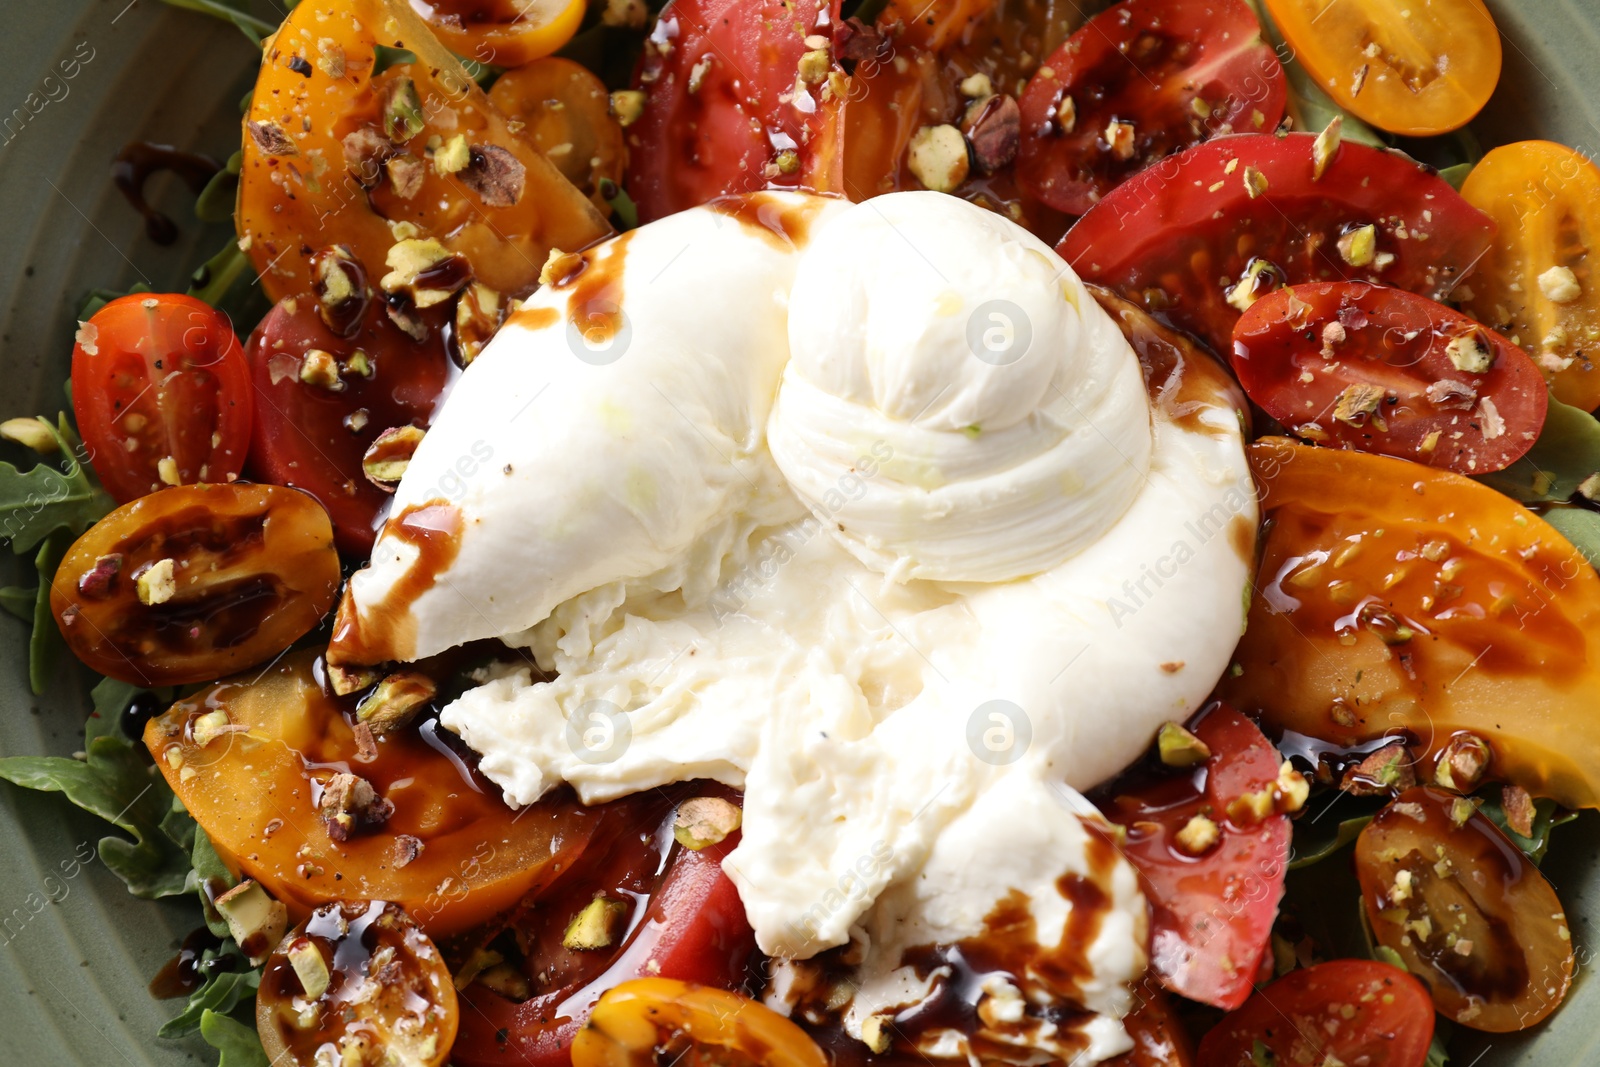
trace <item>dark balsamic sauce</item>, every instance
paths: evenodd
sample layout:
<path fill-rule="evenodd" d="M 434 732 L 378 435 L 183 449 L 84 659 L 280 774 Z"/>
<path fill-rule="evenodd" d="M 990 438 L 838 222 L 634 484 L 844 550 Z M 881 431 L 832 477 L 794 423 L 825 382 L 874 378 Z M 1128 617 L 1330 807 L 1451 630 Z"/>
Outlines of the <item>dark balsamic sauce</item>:
<path fill-rule="evenodd" d="M 170 171 L 178 175 L 192 193 L 198 195 L 222 168 L 220 163 L 208 156 L 180 151 L 171 146 L 145 142 L 130 142 L 119 151 L 112 164 L 112 182 L 130 204 L 144 218 L 146 232 L 150 239 L 160 245 L 170 245 L 176 240 L 178 229 L 172 219 L 150 205 L 144 197 L 144 187 L 149 178 L 162 171 Z"/>

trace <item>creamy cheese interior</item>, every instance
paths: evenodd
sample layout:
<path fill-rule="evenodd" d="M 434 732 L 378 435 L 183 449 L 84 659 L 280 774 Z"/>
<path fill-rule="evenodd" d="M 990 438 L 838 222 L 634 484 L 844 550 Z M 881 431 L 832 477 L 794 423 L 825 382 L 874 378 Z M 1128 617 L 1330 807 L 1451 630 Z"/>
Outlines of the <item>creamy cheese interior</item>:
<path fill-rule="evenodd" d="M 593 802 L 699 777 L 744 789 L 743 839 L 726 861 L 764 952 L 798 960 L 854 938 L 864 949 L 848 1023 L 853 1030 L 928 996 L 940 977 L 908 965 L 908 949 L 983 937 L 1009 908 L 1030 916 L 1032 953 L 1071 953 L 1081 977 L 1063 984 L 1061 968 L 1019 962 L 1016 987 L 988 989 L 983 1040 L 1089 1064 L 1128 1047 L 1118 1020 L 1145 965 L 1145 906 L 1131 868 L 1099 838 L 1080 793 L 1138 758 L 1160 723 L 1194 711 L 1221 674 L 1238 636 L 1257 512 L 1231 393 L 1219 386 L 1154 394 L 1121 332 L 1052 249 L 1001 217 L 940 193 L 897 193 L 858 205 L 767 193 L 671 216 L 602 246 L 572 278 L 536 293 L 463 376 L 410 466 L 370 566 L 351 579 L 334 651 L 352 659 L 415 658 L 482 636 L 526 648 L 538 667 L 507 668 L 443 711 L 513 803 L 529 803 L 564 781 Z M 443 559 L 404 529 L 406 515 L 445 514 L 454 540 Z M 968 1037 L 952 1031 L 921 1038 L 930 1056 L 965 1056 Z M 1055 1001 L 1093 1013 L 1068 1028 L 1031 1009 Z"/>

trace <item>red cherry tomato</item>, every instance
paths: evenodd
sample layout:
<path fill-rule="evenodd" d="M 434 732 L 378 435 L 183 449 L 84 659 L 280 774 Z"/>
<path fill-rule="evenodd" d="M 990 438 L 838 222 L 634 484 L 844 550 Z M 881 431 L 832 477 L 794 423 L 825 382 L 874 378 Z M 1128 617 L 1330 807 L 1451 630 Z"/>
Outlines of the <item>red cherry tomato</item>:
<path fill-rule="evenodd" d="M 1314 177 L 1312 134 L 1220 136 L 1155 164 L 1117 187 L 1072 227 L 1056 249 L 1084 280 L 1110 286 L 1152 313 L 1207 340 L 1219 354 L 1231 351 L 1232 329 L 1245 305 L 1281 284 L 1361 279 L 1441 299 L 1471 270 L 1495 232 L 1495 224 L 1428 169 L 1397 152 L 1347 142 L 1336 150 L 1320 179 Z M 1370 224 L 1372 245 L 1351 236 Z"/>
<path fill-rule="evenodd" d="M 346 554 L 366 556 L 375 540 L 374 524 L 389 496 L 364 478 L 361 457 L 382 431 L 404 425 L 425 426 L 452 370 L 440 329 L 430 328 L 424 341 L 415 343 L 388 320 L 380 304 L 369 311 L 349 340 L 333 334 L 315 312 L 310 297 L 280 301 L 257 328 L 248 345 L 248 363 L 258 402 L 251 456 L 252 471 L 258 479 L 305 490 L 323 504 L 333 522 L 338 547 Z M 314 352 L 327 353 L 339 370 L 336 383 L 307 372 L 307 355 Z M 371 375 L 362 372 L 361 352 Z"/>
<path fill-rule="evenodd" d="M 839 100 L 825 90 L 826 81 L 795 87 L 808 36 L 828 37 L 839 20 L 839 3 L 793 5 L 784 0 L 675 0 L 662 13 L 647 45 L 634 85 L 647 95 L 642 116 L 626 130 L 631 155 L 625 183 L 644 223 L 724 195 L 771 187 L 804 185 L 822 192 L 836 190 L 841 124 L 837 122 Z"/>
<path fill-rule="evenodd" d="M 1204 1036 L 1199 1049 L 1199 1067 L 1254 1067 L 1264 1061 L 1256 1056 L 1258 1044 L 1272 1055 L 1266 1062 L 1278 1064 L 1369 1064 L 1387 1067 L 1423 1067 L 1433 1037 L 1434 1011 L 1426 989 L 1416 978 L 1392 966 L 1371 960 L 1340 959 L 1292 972 L 1263 989 Z"/>
<path fill-rule="evenodd" d="M 1127 790 L 1115 789 L 1102 808 L 1108 819 L 1128 829 L 1122 852 L 1141 874 L 1141 886 L 1151 906 L 1151 967 L 1166 988 L 1189 998 L 1231 1010 L 1249 997 L 1258 962 L 1265 953 L 1284 885 L 1290 838 L 1288 817 L 1276 813 L 1275 790 L 1282 762 L 1278 752 L 1249 719 L 1221 704 L 1207 713 L 1192 729 L 1211 752 L 1201 769 L 1142 782 Z M 1215 843 L 1197 854 L 1179 843 L 1179 833 L 1196 818 L 1214 821 L 1219 834 Z M 1264 794 L 1267 813 L 1247 812 L 1248 798 Z"/>
<path fill-rule="evenodd" d="M 1414 294 L 1360 282 L 1306 284 L 1276 291 L 1258 300 L 1235 325 L 1232 364 L 1249 397 L 1298 436 L 1323 444 L 1399 457 L 1469 475 L 1501 470 L 1528 452 L 1540 433 L 1548 406 L 1548 390 L 1537 366 L 1523 351 L 1497 333 L 1444 306 Z"/>
<path fill-rule="evenodd" d="M 645 976 L 672 978 L 725 989 L 739 984 L 754 947 L 754 937 L 734 885 L 721 870 L 721 860 L 737 843 L 737 835 L 697 852 L 672 844 L 670 828 L 641 836 L 637 808 L 631 818 L 617 820 L 621 831 L 611 847 L 591 847 L 587 854 L 607 857 L 604 867 L 564 881 L 561 891 L 537 902 L 530 914 L 540 925 L 526 934 L 531 948 L 525 966 L 535 981 L 547 978 L 528 1000 L 517 1003 L 476 984 L 461 992 L 467 1006 L 451 1059 L 459 1067 L 492 1067 L 512 1061 L 534 1067 L 570 1067 L 570 1044 L 604 991 L 630 979 Z M 626 919 L 626 932 L 615 952 L 571 952 L 560 945 L 565 925 L 577 911 L 607 887 L 606 897 L 648 899 L 633 908 Z M 664 839 L 669 849 L 663 874 L 659 845 Z"/>
<path fill-rule="evenodd" d="M 72 360 L 73 410 L 96 473 L 118 502 L 125 503 L 169 484 L 228 483 L 240 475 L 251 439 L 252 405 L 249 376 L 241 347 L 226 316 L 199 300 L 182 294 L 133 294 L 106 303 L 78 332 Z"/>
<path fill-rule="evenodd" d="M 1017 159 L 1017 178 L 1024 191 L 1063 212 L 1080 216 L 1123 180 L 1164 157 L 1218 134 L 1272 131 L 1283 116 L 1286 94 L 1283 70 L 1273 49 L 1262 39 L 1258 19 L 1243 0 L 1125 0 L 1088 21 L 1042 64 L 1020 99 L 1023 135 Z"/>

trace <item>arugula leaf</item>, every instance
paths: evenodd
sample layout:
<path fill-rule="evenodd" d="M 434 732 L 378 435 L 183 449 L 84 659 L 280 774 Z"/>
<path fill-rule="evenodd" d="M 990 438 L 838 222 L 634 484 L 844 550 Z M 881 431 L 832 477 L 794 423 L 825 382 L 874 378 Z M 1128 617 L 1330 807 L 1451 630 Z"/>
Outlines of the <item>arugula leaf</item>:
<path fill-rule="evenodd" d="M 1476 163 L 1466 162 L 1439 169 L 1439 177 L 1443 179 L 1459 192 L 1471 172 L 1475 167 Z"/>
<path fill-rule="evenodd" d="M 33 606 L 29 647 L 29 667 L 30 689 L 36 695 L 42 694 L 49 678 L 53 672 L 65 643 L 55 622 L 51 606 L 51 584 L 70 543 L 64 532 L 57 530 L 46 538 L 35 558 L 35 566 L 40 579 Z"/>
<path fill-rule="evenodd" d="M 380 45 L 375 45 L 374 66 L 368 77 L 375 78 L 389 69 L 395 66 L 414 64 L 418 59 L 415 53 L 406 49 Z"/>
<path fill-rule="evenodd" d="M 1377 944 L 1372 947 L 1372 958 L 1409 974 L 1409 969 L 1404 960 L 1397 951 L 1383 944 Z"/>
<path fill-rule="evenodd" d="M 205 1012 L 228 1014 L 243 1001 L 253 997 L 259 986 L 262 970 L 251 968 L 248 961 L 235 943 L 230 940 L 218 948 L 204 950 L 199 963 L 201 972 L 207 975 L 205 982 L 191 994 L 183 1011 L 161 1027 L 157 1036 L 164 1038 L 179 1038 L 200 1030 Z"/>
<path fill-rule="evenodd" d="M 195 216 L 204 223 L 231 223 L 234 217 L 235 205 L 242 165 L 242 150 L 233 152 L 223 169 L 216 173 L 198 195 L 194 207 Z"/>
<path fill-rule="evenodd" d="M 187 295 L 199 299 L 220 311 L 229 318 L 236 333 L 245 339 L 270 307 L 249 258 L 238 246 L 237 240 L 231 236 L 223 248 L 192 274 Z"/>
<path fill-rule="evenodd" d="M 86 744 L 100 737 L 108 736 L 133 741 L 140 739 L 126 737 L 122 730 L 121 721 L 122 714 L 145 689 L 130 683 L 104 676 L 91 691 L 92 711 L 85 728 Z"/>
<path fill-rule="evenodd" d="M 1551 397 L 1544 428 L 1533 447 L 1524 457 L 1502 471 L 1479 476 L 1478 480 L 1523 503 L 1564 502 L 1570 499 L 1583 479 L 1600 471 L 1600 421 L 1582 409 L 1565 404 Z"/>
<path fill-rule="evenodd" d="M 1441 1016 L 1436 1016 L 1433 1036 L 1424 1067 L 1444 1067 L 1450 1060 L 1447 1047 L 1453 1035 L 1455 1027 L 1452 1021 Z"/>
<path fill-rule="evenodd" d="M 192 868 L 189 878 L 190 885 L 197 893 L 208 928 L 218 937 L 227 937 L 230 932 L 229 926 L 211 903 L 213 895 L 220 895 L 217 890 L 225 891 L 234 887 L 237 880 L 216 851 L 207 834 L 197 826 L 194 832 L 191 853 Z"/>
<path fill-rule="evenodd" d="M 115 503 L 78 460 L 80 443 L 63 412 L 54 426 L 41 416 L 39 421 L 57 441 L 59 462 L 40 462 L 25 473 L 9 463 L 0 462 L 0 540 L 8 540 L 19 555 L 34 550 L 53 532 L 64 529 L 75 536 L 110 511 Z"/>
<path fill-rule="evenodd" d="M 31 623 L 34 617 L 35 604 L 39 593 L 39 587 L 28 588 L 9 586 L 0 588 L 0 608 L 22 620 Z"/>
<path fill-rule="evenodd" d="M 1307 835 L 1302 839 L 1300 824 L 1296 824 L 1289 869 L 1298 870 L 1320 862 L 1354 842 L 1364 828 L 1372 821 L 1373 813 L 1341 819 L 1335 826 L 1332 835 L 1325 831 Z"/>
<path fill-rule="evenodd" d="M 276 24 L 257 17 L 247 12 L 244 0 L 162 0 L 172 6 L 198 12 L 229 22 L 241 31 L 253 45 L 260 47 L 261 39 L 277 30 Z"/>
<path fill-rule="evenodd" d="M 1600 513 L 1582 508 L 1554 508 L 1541 515 L 1545 520 L 1566 538 L 1594 566 L 1600 569 Z"/>
<path fill-rule="evenodd" d="M 256 1029 L 227 1016 L 211 1010 L 203 1010 L 200 1017 L 199 1030 L 205 1041 L 222 1053 L 217 1067 L 271 1067 L 271 1063 L 262 1047 Z"/>

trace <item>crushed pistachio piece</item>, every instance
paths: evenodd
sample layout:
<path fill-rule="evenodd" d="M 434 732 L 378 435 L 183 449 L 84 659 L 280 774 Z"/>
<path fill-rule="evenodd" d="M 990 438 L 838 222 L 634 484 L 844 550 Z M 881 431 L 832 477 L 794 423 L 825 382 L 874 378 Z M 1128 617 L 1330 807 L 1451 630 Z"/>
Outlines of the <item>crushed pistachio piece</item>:
<path fill-rule="evenodd" d="M 797 79 L 805 85 L 817 85 L 826 80 L 832 65 L 831 57 L 827 47 L 807 51 L 802 54 L 797 65 Z"/>
<path fill-rule="evenodd" d="M 383 825 L 393 813 L 394 805 L 379 794 L 367 779 L 347 772 L 340 772 L 333 775 L 324 785 L 318 806 L 330 838 L 337 842 L 346 842 L 359 833 Z"/>
<path fill-rule="evenodd" d="M 1268 182 L 1265 176 L 1256 168 L 1252 166 L 1245 166 L 1242 178 L 1244 187 L 1250 199 L 1257 199 L 1268 191 Z"/>
<path fill-rule="evenodd" d="M 1113 119 L 1109 122 L 1103 135 L 1113 157 L 1120 161 L 1130 160 L 1135 153 L 1135 129 L 1132 123 Z"/>
<path fill-rule="evenodd" d="M 909 166 L 913 174 L 924 187 L 938 192 L 952 192 L 968 177 L 970 163 L 966 141 L 957 126 L 947 125 L 923 126 L 912 136 L 909 147 Z"/>
<path fill-rule="evenodd" d="M 1313 182 L 1322 178 L 1341 144 L 1343 119 L 1342 115 L 1335 114 L 1313 142 Z"/>
<path fill-rule="evenodd" d="M 53 454 L 59 450 L 59 444 L 47 421 L 40 417 L 19 417 L 0 422 L 0 437 L 22 445 L 40 454 Z"/>
<path fill-rule="evenodd" d="M 176 593 L 175 566 L 173 559 L 164 558 L 148 566 L 136 576 L 136 589 L 140 603 L 147 606 L 155 606 L 169 601 Z"/>
<path fill-rule="evenodd" d="M 742 811 L 738 806 L 722 798 L 710 797 L 698 797 L 686 801 L 679 806 L 674 823 L 674 837 L 683 847 L 696 851 L 718 843 L 739 828 L 742 822 Z"/>
<path fill-rule="evenodd" d="M 470 271 L 459 271 L 459 283 L 440 288 L 418 286 L 419 280 L 425 273 L 453 258 L 453 254 L 435 238 L 409 238 L 397 241 L 386 253 L 386 264 L 391 270 L 379 282 L 386 293 L 408 292 L 418 310 L 446 301 L 470 279 Z"/>
<path fill-rule="evenodd" d="M 1157 742 L 1159 757 L 1163 764 L 1174 767 L 1187 767 L 1197 765 L 1211 756 L 1210 748 L 1194 734 L 1177 722 L 1170 721 L 1163 724 L 1158 731 Z"/>
<path fill-rule="evenodd" d="M 1348 265 L 1355 267 L 1364 267 L 1372 264 L 1376 256 L 1376 245 L 1377 233 L 1375 224 L 1368 224 L 1343 234 L 1338 238 L 1337 247 L 1341 257 Z"/>
<path fill-rule="evenodd" d="M 1578 485 L 1577 490 L 1579 495 L 1592 502 L 1600 502 L 1600 472 L 1586 476 Z"/>
<path fill-rule="evenodd" d="M 1453 736 L 1439 755 L 1435 766 L 1434 779 L 1437 784 L 1445 788 L 1465 792 L 1475 788 L 1487 771 L 1492 760 L 1492 753 L 1486 742 L 1475 734 L 1463 732 Z"/>
<path fill-rule="evenodd" d="M 367 479 L 379 488 L 392 492 L 402 479 L 417 448 L 425 436 L 425 431 L 411 424 L 384 430 L 364 452 L 362 463 L 363 472 Z"/>
<path fill-rule="evenodd" d="M 635 123 L 643 114 L 646 98 L 642 91 L 632 90 L 620 90 L 611 93 L 609 99 L 609 107 L 611 115 L 621 127 L 626 128 Z"/>
<path fill-rule="evenodd" d="M 1493 366 L 1494 357 L 1484 334 L 1480 331 L 1475 329 L 1452 338 L 1447 345 L 1446 352 L 1456 370 L 1479 375 L 1486 372 Z"/>
<path fill-rule="evenodd" d="M 969 99 L 980 100 L 994 95 L 993 83 L 987 74 L 980 72 L 972 74 L 960 82 L 960 92 Z"/>
<path fill-rule="evenodd" d="M 258 883 L 247 879 L 215 899 L 214 905 L 226 922 L 231 934 L 253 966 L 260 966 L 282 938 L 287 926 L 287 910 L 284 904 L 272 898 Z"/>
<path fill-rule="evenodd" d="M 307 998 L 313 1000 L 319 999 L 326 993 L 331 983 L 331 974 L 318 946 L 307 938 L 300 937 L 289 948 L 287 957 L 298 978 Z"/>
<path fill-rule="evenodd" d="M 1215 821 L 1203 814 L 1196 814 L 1190 818 L 1175 836 L 1176 843 L 1186 853 L 1197 856 L 1204 853 L 1216 845 L 1220 838 L 1220 829 Z"/>
<path fill-rule="evenodd" d="M 442 176 L 453 174 L 465 169 L 471 162 L 470 149 L 464 134 L 457 134 L 434 151 L 432 159 L 433 167 L 436 173 Z"/>
<path fill-rule="evenodd" d="M 349 667 L 333 664 L 327 664 L 327 675 L 330 687 L 335 695 L 344 696 L 358 692 L 371 686 L 378 680 L 378 672 L 372 668 L 362 667 Z"/>
<path fill-rule="evenodd" d="M 1227 805 L 1227 814 L 1229 819 L 1238 825 L 1247 826 L 1257 824 L 1274 813 L 1276 805 L 1275 789 L 1270 787 L 1240 795 Z"/>
<path fill-rule="evenodd" d="M 607 948 L 613 944 L 627 913 L 627 902 L 597 896 L 574 916 L 565 930 L 562 942 L 564 947 L 572 951 L 589 951 Z"/>
<path fill-rule="evenodd" d="M 1401 792 L 1416 785 L 1415 769 L 1409 752 L 1403 743 L 1396 742 L 1370 754 L 1359 763 L 1345 772 L 1339 786 L 1346 792 L 1359 796 L 1383 795 L 1392 792 Z"/>
<path fill-rule="evenodd" d="M 231 721 L 226 710 L 222 708 L 217 708 L 195 717 L 190 727 L 190 735 L 193 743 L 202 748 L 208 746 L 217 739 L 231 732 Z"/>
<path fill-rule="evenodd" d="M 1333 413 L 1333 418 L 1348 425 L 1359 427 L 1365 425 L 1378 410 L 1385 393 L 1382 387 L 1369 383 L 1357 383 L 1346 387 L 1338 396 Z"/>
<path fill-rule="evenodd" d="M 1226 299 L 1231 306 L 1242 312 L 1247 311 L 1270 288 L 1277 275 L 1276 268 L 1268 261 L 1258 257 L 1251 260 L 1241 278 L 1228 292 Z"/>
<path fill-rule="evenodd" d="M 401 77 L 390 84 L 383 110 L 383 124 L 385 132 L 391 141 L 401 144 L 409 141 L 424 129 L 425 120 L 420 99 L 413 80 L 408 77 Z"/>
<path fill-rule="evenodd" d="M 1285 759 L 1281 764 L 1277 781 L 1277 787 L 1281 809 L 1287 812 L 1299 811 L 1309 798 L 1310 784 L 1306 777 L 1295 769 L 1291 761 Z"/>
<path fill-rule="evenodd" d="M 873 1053 L 881 1055 L 889 1051 L 892 1044 L 891 1030 L 892 1016 L 885 1014 L 874 1014 L 863 1020 L 861 1026 L 861 1039 Z"/>
<path fill-rule="evenodd" d="M 778 172 L 785 175 L 791 175 L 797 172 L 800 166 L 800 158 L 798 152 L 793 149 L 783 149 L 776 157 L 775 162 Z"/>
<path fill-rule="evenodd" d="M 566 252 L 558 248 L 552 248 L 541 270 L 539 281 L 541 285 L 559 285 L 583 268 L 585 261 L 581 254 Z"/>
<path fill-rule="evenodd" d="M 436 685 L 430 678 L 416 671 L 399 671 L 386 676 L 378 685 L 358 706 L 356 711 L 357 721 L 368 725 L 377 737 L 393 733 L 407 726 L 436 694 Z"/>
<path fill-rule="evenodd" d="M 342 390 L 345 387 L 340 375 L 338 362 L 332 354 L 322 349 L 308 349 L 302 358 L 299 376 L 301 381 L 305 384 L 335 392 Z"/>
<path fill-rule="evenodd" d="M 1582 288 L 1574 272 L 1567 266 L 1553 266 L 1539 275 L 1537 280 L 1540 290 L 1546 298 L 1557 304 L 1567 304 L 1578 300 L 1582 295 Z"/>
<path fill-rule="evenodd" d="M 1534 820 L 1537 814 L 1531 796 L 1526 789 L 1514 784 L 1508 784 L 1502 789 L 1501 802 L 1508 826 L 1512 831 L 1525 838 L 1532 838 L 1534 834 Z"/>
<path fill-rule="evenodd" d="M 1474 799 L 1465 797 L 1458 797 L 1451 800 L 1450 817 L 1453 824 L 1458 827 L 1465 825 L 1477 811 L 1480 802 Z"/>
<path fill-rule="evenodd" d="M 1073 98 L 1069 95 L 1063 95 L 1062 99 L 1056 110 L 1056 120 L 1063 133 L 1070 133 L 1074 131 L 1076 124 L 1076 107 Z"/>

